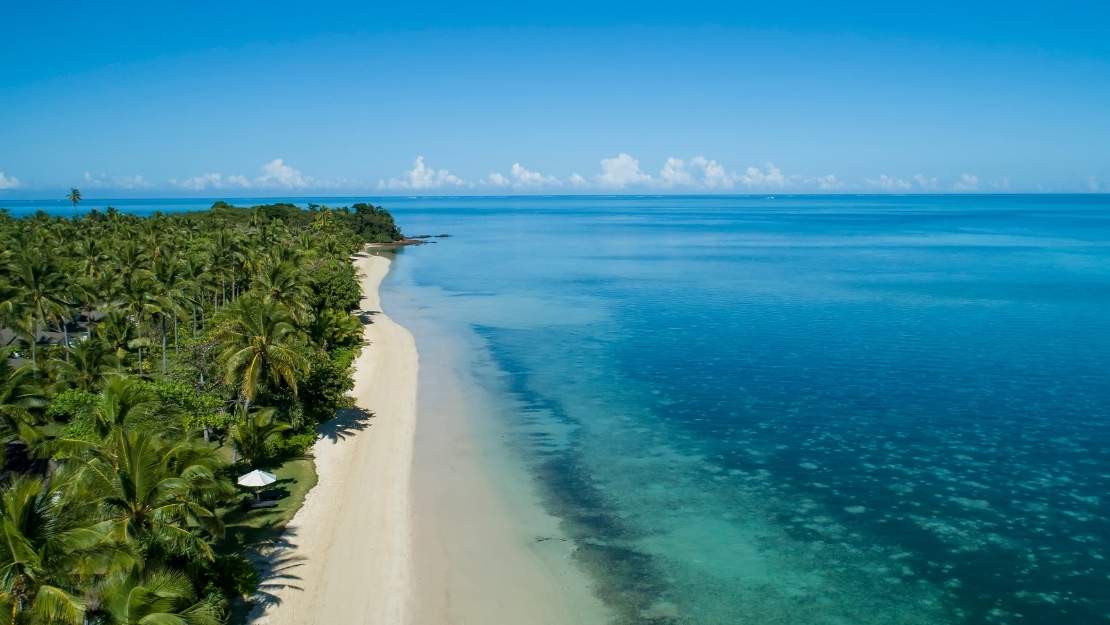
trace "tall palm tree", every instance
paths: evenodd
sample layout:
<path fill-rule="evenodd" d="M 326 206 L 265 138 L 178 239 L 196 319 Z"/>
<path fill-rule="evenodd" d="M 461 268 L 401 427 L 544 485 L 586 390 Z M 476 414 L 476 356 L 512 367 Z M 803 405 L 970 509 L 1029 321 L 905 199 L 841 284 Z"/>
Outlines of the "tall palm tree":
<path fill-rule="evenodd" d="M 152 316 L 163 314 L 165 309 L 165 303 L 158 296 L 155 290 L 155 283 L 149 271 L 139 270 L 125 276 L 123 284 L 121 309 L 129 315 L 133 321 L 137 336 L 131 344 L 138 348 L 139 366 L 139 376 L 143 375 L 143 348 L 149 346 L 150 340 L 143 334 L 144 322 Z"/>
<path fill-rule="evenodd" d="M 159 310 L 157 314 L 160 324 L 162 365 L 162 374 L 168 373 L 167 352 L 167 316 L 172 320 L 175 355 L 177 354 L 178 338 L 177 328 L 179 315 L 185 313 L 185 306 L 188 302 L 188 286 L 182 263 L 178 256 L 172 252 L 163 254 L 156 258 L 153 264 L 153 282 L 157 291 Z"/>
<path fill-rule="evenodd" d="M 81 191 L 77 188 L 71 188 L 67 195 L 67 199 L 71 202 L 75 210 L 80 201 L 82 200 L 82 196 Z"/>
<path fill-rule="evenodd" d="M 120 361 L 105 342 L 99 339 L 89 338 L 68 349 L 70 356 L 59 368 L 60 377 L 66 384 L 86 391 L 90 391 L 98 387 L 104 376 L 120 370 Z"/>
<path fill-rule="evenodd" d="M 63 274 L 43 256 L 27 249 L 14 260 L 10 278 L 12 284 L 18 292 L 23 305 L 30 314 L 34 323 L 35 338 L 31 341 L 32 359 L 32 368 L 37 371 L 37 354 L 36 345 L 38 332 L 44 328 L 49 321 L 57 319 L 68 320 L 69 303 L 67 299 L 67 287 Z M 62 327 L 65 338 L 68 344 L 68 334 L 63 320 Z"/>
<path fill-rule="evenodd" d="M 36 412 L 44 408 L 47 402 L 42 390 L 35 380 L 32 372 L 25 367 L 14 368 L 5 354 L 0 352 L 0 436 L 18 435 L 33 423 Z"/>
<path fill-rule="evenodd" d="M 298 380 L 307 369 L 307 360 L 300 354 L 305 345 L 302 335 L 296 328 L 288 311 L 278 303 L 251 295 L 245 295 L 220 312 L 220 324 L 216 337 L 222 349 L 218 359 L 224 367 L 226 383 L 238 387 L 245 404 L 250 404 L 265 385 L 277 386 L 283 384 L 296 395 Z"/>
<path fill-rule="evenodd" d="M 135 328 L 125 312 L 119 308 L 110 308 L 102 319 L 97 324 L 95 330 L 95 338 L 104 341 L 110 349 L 114 350 L 115 355 L 121 366 L 125 363 L 129 350 L 133 348 L 139 338 Z"/>

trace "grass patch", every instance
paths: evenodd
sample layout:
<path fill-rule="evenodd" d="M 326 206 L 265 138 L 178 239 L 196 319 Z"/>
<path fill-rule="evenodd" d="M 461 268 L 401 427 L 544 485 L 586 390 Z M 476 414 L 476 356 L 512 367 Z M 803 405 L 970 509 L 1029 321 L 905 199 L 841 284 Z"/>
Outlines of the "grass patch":
<path fill-rule="evenodd" d="M 265 468 L 276 476 L 277 481 L 262 491 L 263 498 L 278 501 L 275 507 L 251 509 L 248 503 L 230 513 L 225 520 L 226 526 L 225 539 L 232 550 L 255 545 L 263 541 L 278 537 L 285 526 L 302 506 L 306 495 L 318 481 L 312 456 L 304 456 L 290 459 L 275 468 Z"/>
<path fill-rule="evenodd" d="M 257 567 L 260 560 L 259 550 L 263 545 L 280 537 L 286 525 L 303 505 L 306 495 L 318 481 L 313 458 L 309 455 L 289 459 L 276 467 L 263 467 L 278 479 L 263 491 L 263 498 L 278 501 L 274 507 L 251 509 L 248 503 L 254 500 L 253 493 L 245 495 L 243 505 L 229 512 L 225 517 L 225 537 L 218 549 L 224 553 L 242 553 L 255 561 Z M 227 623 L 245 623 L 253 605 L 242 597 L 231 604 Z"/>

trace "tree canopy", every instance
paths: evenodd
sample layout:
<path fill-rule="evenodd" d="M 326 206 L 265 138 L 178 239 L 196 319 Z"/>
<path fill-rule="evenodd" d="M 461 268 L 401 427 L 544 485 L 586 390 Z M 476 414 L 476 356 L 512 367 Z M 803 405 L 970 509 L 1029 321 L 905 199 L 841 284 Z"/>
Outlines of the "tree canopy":
<path fill-rule="evenodd" d="M 361 343 L 361 321 L 353 314 L 361 294 L 349 256 L 367 243 L 402 239 L 390 213 L 369 203 L 339 208 L 285 204 L 241 207 L 218 201 L 208 211 L 140 217 L 109 209 L 66 219 L 41 213 L 19 220 L 0 210 L 0 424 L 0 624 L 225 623 L 229 606 L 254 590 L 249 564 L 241 554 L 242 544 L 227 535 L 227 520 L 248 511 L 253 497 L 233 486 L 236 474 L 302 454 L 314 438 L 316 425 L 349 403 L 350 364 Z"/>

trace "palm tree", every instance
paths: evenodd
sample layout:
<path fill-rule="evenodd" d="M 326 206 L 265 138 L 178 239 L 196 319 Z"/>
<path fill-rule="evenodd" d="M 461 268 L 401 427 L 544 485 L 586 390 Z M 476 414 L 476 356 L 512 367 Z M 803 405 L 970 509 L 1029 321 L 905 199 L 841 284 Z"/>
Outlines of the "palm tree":
<path fill-rule="evenodd" d="M 105 342 L 109 348 L 113 350 L 118 361 L 123 365 L 129 350 L 134 347 L 138 338 L 135 328 L 125 312 L 118 308 L 111 308 L 96 326 L 95 337 Z"/>
<path fill-rule="evenodd" d="M 33 373 L 25 367 L 13 368 L 6 354 L 0 353 L 0 435 L 5 437 L 22 434 L 34 421 L 34 413 L 44 408 L 47 402 L 42 390 L 35 381 Z"/>
<path fill-rule="evenodd" d="M 284 384 L 296 395 L 298 379 L 307 369 L 307 362 L 300 352 L 304 348 L 302 336 L 295 327 L 287 310 L 279 304 L 251 295 L 246 295 L 238 299 L 221 312 L 217 339 L 222 349 L 219 359 L 225 369 L 225 382 L 238 387 L 245 404 L 249 404 L 265 384 L 275 385 Z"/>
<path fill-rule="evenodd" d="M 137 270 L 125 277 L 123 285 L 121 309 L 133 319 L 137 337 L 130 344 L 138 348 L 139 364 L 139 375 L 143 376 L 143 347 L 149 346 L 150 342 L 149 338 L 143 336 L 143 323 L 150 316 L 163 314 L 165 309 L 164 302 L 156 295 L 154 281 L 147 270 Z"/>
<path fill-rule="evenodd" d="M 308 313 L 309 288 L 303 274 L 292 262 L 284 261 L 272 261 L 262 264 L 255 277 L 254 287 L 262 296 L 264 300 L 280 303 L 290 310 L 295 321 L 302 322 Z"/>
<path fill-rule="evenodd" d="M 71 202 L 75 210 L 80 201 L 82 200 L 82 194 L 78 188 L 71 188 L 67 195 L 67 199 Z"/>
<path fill-rule="evenodd" d="M 151 415 L 158 407 L 157 397 L 143 385 L 140 380 L 126 376 L 111 376 L 104 385 L 99 395 L 97 404 L 93 407 L 93 414 L 98 433 L 102 436 L 106 436 L 114 429 L 124 427 L 130 423 Z"/>
<path fill-rule="evenodd" d="M 61 379 L 70 386 L 89 391 L 95 389 L 100 383 L 104 375 L 120 371 L 120 361 L 105 342 L 99 339 L 88 338 L 69 349 L 70 358 L 60 366 L 59 371 Z"/>
<path fill-rule="evenodd" d="M 159 306 L 158 316 L 160 323 L 162 363 L 162 374 L 168 373 L 167 355 L 167 338 L 168 334 L 166 325 L 167 317 L 172 317 L 175 357 L 177 353 L 178 337 L 178 320 L 179 314 L 183 314 L 187 298 L 188 286 L 181 261 L 175 254 L 163 254 L 155 259 L 153 266 L 153 276 L 157 291 Z"/>
<path fill-rule="evenodd" d="M 320 313 L 316 315 L 309 327 L 309 331 L 314 341 L 324 349 L 329 349 L 333 346 L 358 344 L 363 332 L 363 325 L 355 315 L 345 311 L 330 309 L 326 309 Z"/>
<path fill-rule="evenodd" d="M 33 329 L 35 336 L 31 343 L 33 369 L 37 371 L 37 353 L 36 346 L 38 333 L 49 320 L 61 319 L 64 337 L 68 345 L 68 334 L 64 320 L 68 320 L 68 311 L 70 307 L 66 297 L 67 286 L 63 275 L 41 255 L 36 254 L 28 249 L 16 258 L 10 276 L 12 284 L 19 293 L 22 304 L 30 314 L 34 323 Z"/>
<path fill-rule="evenodd" d="M 223 524 L 209 505 L 231 495 L 233 488 L 215 473 L 221 462 L 212 449 L 185 442 L 173 443 L 145 430 L 132 431 L 115 427 L 102 445 L 90 448 L 90 460 L 80 467 L 75 486 L 91 500 L 99 501 L 104 520 L 98 525 L 117 541 L 134 543 L 147 560 L 170 556 L 196 557 L 211 561 L 215 557 L 209 540 L 222 536 Z"/>
<path fill-rule="evenodd" d="M 101 611 L 116 625 L 219 625 L 222 621 L 215 607 L 208 603 L 198 601 L 191 581 L 183 574 L 164 569 L 144 572 L 138 567 L 134 567 L 129 575 L 117 578 L 99 590 L 103 598 Z"/>
<path fill-rule="evenodd" d="M 237 453 L 248 465 L 253 466 L 267 458 L 269 445 L 274 438 L 280 433 L 290 429 L 289 425 L 274 420 L 274 408 L 266 408 L 250 410 L 240 406 L 238 413 L 239 421 L 231 430 L 230 439 Z"/>
<path fill-rule="evenodd" d="M 91 580 L 110 572 L 118 565 L 129 560 L 125 550 L 96 528 L 92 518 L 81 512 L 88 509 L 63 496 L 60 487 L 47 486 L 37 478 L 20 477 L 16 479 L 0 496 L 0 622 L 81 625 L 85 615 L 84 602 L 76 591 Z"/>
<path fill-rule="evenodd" d="M 21 444 L 15 448 L 5 446 L 0 448 L 0 462 L 7 463 L 10 459 L 7 454 L 15 453 L 17 457 L 26 456 L 31 449 L 42 441 L 42 435 L 36 427 L 37 417 L 47 404 L 47 398 L 33 373 L 26 366 L 16 367 L 12 366 L 6 354 L 0 353 L 0 444 L 17 441 Z"/>

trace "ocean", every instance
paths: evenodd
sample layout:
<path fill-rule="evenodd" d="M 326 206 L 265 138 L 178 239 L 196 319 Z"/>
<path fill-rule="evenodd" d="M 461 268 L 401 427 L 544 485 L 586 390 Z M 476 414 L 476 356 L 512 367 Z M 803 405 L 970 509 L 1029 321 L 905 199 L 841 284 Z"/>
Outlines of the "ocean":
<path fill-rule="evenodd" d="M 1110 619 L 1110 195 L 911 196 L 380 198 L 407 234 L 452 235 L 399 253 L 382 292 L 385 310 L 400 324 L 412 319 L 419 349 L 421 324 L 442 322 L 483 353 L 482 386 L 506 408 L 495 415 L 520 478 L 533 484 L 573 545 L 573 561 L 621 623 L 724 625 L 1015 624 L 1089 625 Z M 132 202 L 134 212 L 208 206 L 199 201 Z"/>

